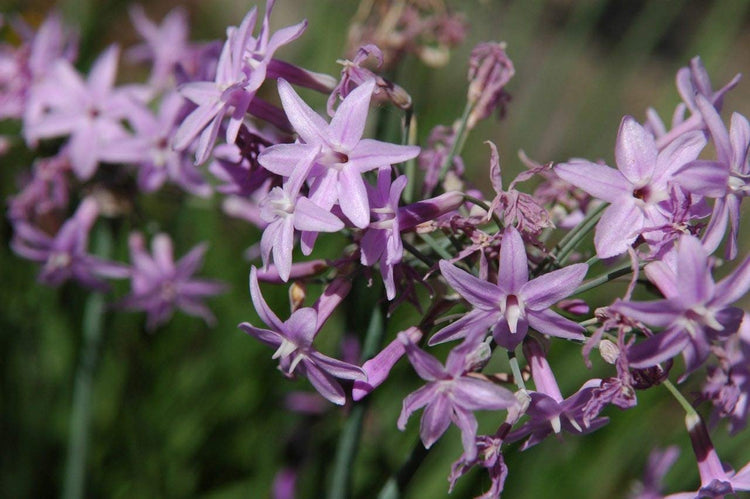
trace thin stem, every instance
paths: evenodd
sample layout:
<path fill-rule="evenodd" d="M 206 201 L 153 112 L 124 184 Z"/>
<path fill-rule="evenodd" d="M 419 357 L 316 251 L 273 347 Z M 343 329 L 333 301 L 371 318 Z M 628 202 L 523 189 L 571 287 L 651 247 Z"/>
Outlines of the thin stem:
<path fill-rule="evenodd" d="M 572 295 L 580 294 L 620 277 L 630 274 L 632 272 L 632 268 L 630 264 L 626 264 L 611 271 L 589 280 L 580 285 Z M 647 262 L 641 262 L 638 268 L 643 268 Z"/>
<path fill-rule="evenodd" d="M 444 248 L 430 235 L 425 233 L 426 234 L 417 234 L 421 239 L 441 257 L 446 260 L 449 260 L 454 257 Z"/>
<path fill-rule="evenodd" d="M 465 143 L 468 129 L 467 127 L 468 119 L 476 104 L 476 101 L 467 101 L 464 111 L 460 119 L 458 131 L 456 131 L 456 135 L 449 152 L 442 164 L 439 176 L 439 182 L 443 181 L 452 162 L 454 157 L 460 153 Z"/>
<path fill-rule="evenodd" d="M 467 194 L 463 192 L 463 197 L 468 201 L 482 208 L 490 214 L 493 220 L 498 225 L 498 230 L 502 228 L 503 226 L 502 222 L 495 211 L 490 209 L 492 208 L 484 201 Z"/>
<path fill-rule="evenodd" d="M 422 444 L 421 441 L 417 441 L 409 457 L 404 463 L 394 476 L 389 479 L 383 487 L 378 495 L 378 499 L 398 499 L 417 470 L 429 452 Z"/>
<path fill-rule="evenodd" d="M 431 259 L 425 255 L 417 248 L 406 241 L 402 241 L 403 247 L 410 253 L 415 257 L 424 263 L 428 268 L 432 268 L 436 263 Z"/>
<path fill-rule="evenodd" d="M 404 128 L 402 140 L 402 144 L 413 145 L 416 143 L 416 118 L 413 111 L 413 106 L 405 110 L 404 119 Z M 414 197 L 415 176 L 416 168 L 416 157 L 406 161 L 405 166 L 405 174 L 408 180 L 407 185 L 403 193 L 404 202 L 407 204 L 411 203 Z"/>
<path fill-rule="evenodd" d="M 78 499 L 84 497 L 86 470 L 91 412 L 94 373 L 98 362 L 100 344 L 105 317 L 106 305 L 104 295 L 93 291 L 86 299 L 82 323 L 83 343 L 75 378 L 72 407 L 69 428 L 69 438 L 64 479 L 63 499 Z M 112 240 L 111 228 L 101 224 L 95 232 L 94 245 L 96 255 L 106 258 L 111 252 Z"/>
<path fill-rule="evenodd" d="M 556 256 L 556 260 L 560 266 L 564 265 L 567 259 L 580 242 L 594 227 L 600 218 L 605 209 L 610 205 L 603 203 L 596 208 L 575 228 L 569 232 L 559 245 L 560 249 Z"/>
<path fill-rule="evenodd" d="M 671 382 L 669 379 L 665 379 L 662 384 L 666 387 L 678 402 L 682 406 L 685 411 L 687 416 L 697 417 L 698 415 L 694 408 L 690 403 L 677 389 Z"/>
<path fill-rule="evenodd" d="M 351 475 L 359 444 L 363 420 L 369 397 L 354 405 L 341 433 L 338 443 L 331 485 L 328 496 L 329 499 L 344 499 L 350 496 Z M 381 307 L 376 307 L 371 316 L 364 342 L 362 357 L 363 360 L 373 357 L 381 345 L 384 334 L 384 320 L 385 310 Z"/>

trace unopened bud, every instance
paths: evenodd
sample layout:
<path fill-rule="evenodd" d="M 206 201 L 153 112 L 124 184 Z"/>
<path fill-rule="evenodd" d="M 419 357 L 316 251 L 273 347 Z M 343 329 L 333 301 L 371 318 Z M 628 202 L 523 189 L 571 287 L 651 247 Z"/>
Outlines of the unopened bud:
<path fill-rule="evenodd" d="M 599 346 L 599 351 L 601 356 L 604 361 L 610 364 L 614 365 L 620 355 L 620 350 L 614 342 L 605 339 L 600 341 Z"/>
<path fill-rule="evenodd" d="M 289 297 L 291 309 L 291 313 L 297 310 L 303 305 L 306 295 L 306 287 L 303 282 L 296 281 L 292 283 L 289 289 Z"/>

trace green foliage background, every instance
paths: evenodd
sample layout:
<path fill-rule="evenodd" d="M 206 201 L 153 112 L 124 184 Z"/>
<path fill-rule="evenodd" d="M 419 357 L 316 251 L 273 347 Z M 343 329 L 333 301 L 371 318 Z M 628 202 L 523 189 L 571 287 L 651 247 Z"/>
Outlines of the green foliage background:
<path fill-rule="evenodd" d="M 289 383 L 276 371 L 270 351 L 235 328 L 242 321 L 258 322 L 246 293 L 249 264 L 240 257 L 244 249 L 258 240 L 259 232 L 219 214 L 218 200 L 195 201 L 170 190 L 143 200 L 143 212 L 155 216 L 146 226 L 149 233 L 165 230 L 174 236 L 178 255 L 204 239 L 211 244 L 203 274 L 231 283 L 231 292 L 210 302 L 220 322 L 209 330 L 198 320 L 178 314 L 168 326 L 148 334 L 142 314 L 114 313 L 109 316 L 96 377 L 87 488 L 89 497 L 268 497 L 273 475 L 284 463 L 301 462 L 300 497 L 320 497 L 326 485 L 336 439 L 346 412 L 335 409 L 320 419 L 286 412 L 283 397 L 293 390 L 311 390 L 305 382 Z M 506 184 L 519 169 L 518 148 L 541 161 L 562 161 L 573 155 L 612 162 L 614 138 L 622 115 L 632 114 L 641 121 L 649 104 L 668 120 L 678 100 L 673 74 L 695 54 L 701 55 L 716 87 L 750 68 L 750 2 L 738 0 L 690 1 L 627 1 L 516 0 L 452 3 L 467 14 L 469 38 L 443 69 L 428 69 L 410 58 L 398 74 L 398 83 L 410 92 L 415 102 L 421 145 L 434 124 L 450 124 L 464 108 L 466 57 L 476 41 L 505 40 L 518 72 L 508 88 L 513 98 L 506 121 L 487 120 L 472 133 L 463 156 L 471 177 L 479 186 L 487 186 L 488 148 L 481 142 L 492 139 L 500 148 Z M 35 284 L 36 268 L 9 251 L 10 227 L 3 218 L 0 254 L 0 433 L 0 497 L 45 497 L 58 495 L 62 481 L 74 373 L 79 354 L 83 291 L 71 284 L 55 290 Z M 623 497 L 641 473 L 651 447 L 678 444 L 684 451 L 668 478 L 669 490 L 696 488 L 698 479 L 679 407 L 661 387 L 639 395 L 639 406 L 631 411 L 606 410 L 613 422 L 592 436 L 549 441 L 523 454 L 507 452 L 509 474 L 504 498 L 576 497 L 591 498 Z M 402 398 L 420 383 L 409 367 L 400 364 L 370 404 L 357 463 L 353 463 L 355 497 L 371 497 L 405 458 L 417 439 L 418 416 L 412 418 L 405 434 L 395 428 Z M 337 58 L 343 57 L 347 25 L 357 5 L 347 0 L 279 1 L 272 20 L 276 28 L 307 18 L 311 24 L 301 41 L 284 48 L 280 55 L 309 69 L 338 74 Z M 81 26 L 83 67 L 109 42 L 135 43 L 123 0 L 69 0 L 59 4 L 66 17 Z M 406 492 L 409 498 L 446 497 L 449 465 L 461 453 L 458 432 L 452 428 L 431 452 Z M 196 0 L 188 3 L 194 40 L 223 38 L 226 25 L 237 25 L 251 3 Z M 565 394 L 574 391 L 591 373 L 582 365 L 579 347 L 552 343 L 551 360 Z M 719 426 L 714 440 L 721 457 L 738 468 L 750 460 L 750 440 L 746 434 L 732 438 Z M 16 176 L 29 166 L 29 155 L 18 148 L 2 159 L 0 191 L 5 199 L 16 191 Z M 42 18 L 50 2 L 0 2 L 3 13 L 19 12 L 34 23 Z M 725 107 L 750 115 L 750 83 L 744 81 L 727 98 Z M 473 474 L 462 479 L 451 497 L 470 497 L 488 485 L 485 476 Z M 389 338 L 415 320 L 416 314 L 406 307 L 388 322 Z M 344 319 L 335 318 L 323 349 L 335 351 Z M 116 256 L 126 260 L 125 236 L 134 226 L 119 223 Z M 336 238 L 322 238 L 316 250 L 334 257 L 341 247 Z M 157 20 L 177 3 L 159 0 L 145 6 Z M 285 311 L 285 290 L 266 287 L 276 310 Z M 490 430 L 497 421 L 484 414 L 479 429 Z M 373 305 L 364 296 L 359 312 L 365 317 Z M 122 78 L 133 82 L 144 75 L 129 69 Z M 594 374 L 606 376 L 609 370 L 595 361 Z M 1 123 L 3 133 L 18 132 L 11 123 Z M 305 93 L 321 109 L 325 98 Z M 687 394 L 698 387 L 687 384 L 682 391 Z M 603 305 L 612 297 L 597 296 Z"/>

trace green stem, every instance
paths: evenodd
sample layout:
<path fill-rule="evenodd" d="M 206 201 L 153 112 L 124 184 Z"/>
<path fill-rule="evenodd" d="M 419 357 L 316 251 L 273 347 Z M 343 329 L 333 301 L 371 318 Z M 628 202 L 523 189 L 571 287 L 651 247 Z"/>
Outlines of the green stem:
<path fill-rule="evenodd" d="M 431 235 L 426 233 L 417 235 L 432 249 L 442 258 L 446 260 L 449 260 L 454 257 L 434 239 Z"/>
<path fill-rule="evenodd" d="M 502 222 L 495 211 L 491 209 L 489 205 L 484 201 L 467 194 L 463 193 L 463 197 L 468 201 L 480 207 L 489 213 L 497 225 L 499 231 L 503 226 Z"/>
<path fill-rule="evenodd" d="M 404 127 L 402 143 L 408 145 L 414 145 L 416 142 L 416 119 L 413 112 L 413 108 L 411 107 L 405 110 L 404 119 Z M 408 180 L 407 185 L 403 193 L 404 202 L 407 204 L 411 203 L 414 197 L 414 192 L 416 168 L 416 157 L 406 161 L 405 166 L 405 174 Z"/>
<path fill-rule="evenodd" d="M 560 249 L 556 256 L 556 260 L 559 266 L 564 265 L 570 255 L 580 242 L 596 225 L 605 209 L 610 205 L 603 203 L 596 208 L 575 228 L 562 239 L 559 245 Z"/>
<path fill-rule="evenodd" d="M 337 448 L 331 485 L 328 495 L 328 499 L 344 499 L 350 496 L 351 475 L 359 444 L 364 416 L 369 398 L 363 400 L 354 405 L 341 433 Z M 371 316 L 364 342 L 362 356 L 363 360 L 373 357 L 380 347 L 384 334 L 384 321 L 385 309 L 376 306 Z"/>
<path fill-rule="evenodd" d="M 595 225 L 608 205 L 607 203 L 603 203 L 586 215 L 583 221 L 575 227 L 562 238 L 555 247 L 550 255 L 541 262 L 533 274 L 537 276 L 545 272 L 550 264 L 554 264 L 557 266 L 562 266 L 571 252 L 585 236 Z"/>
<path fill-rule="evenodd" d="M 476 102 L 468 101 L 467 102 L 460 120 L 459 127 L 456 132 L 456 136 L 453 142 L 449 153 L 444 160 L 441 166 L 439 177 L 439 183 L 444 180 L 448 170 L 453 161 L 453 158 L 460 153 L 464 146 L 467 135 L 468 129 L 467 127 L 468 119 L 476 104 Z"/>
<path fill-rule="evenodd" d="M 383 487 L 378 495 L 378 499 L 398 499 L 408 483 L 427 455 L 429 451 L 422 445 L 421 441 L 417 441 L 408 459 L 401 467 L 396 474 L 389 479 Z"/>
<path fill-rule="evenodd" d="M 91 415 L 91 404 L 93 388 L 93 379 L 98 360 L 106 309 L 105 296 L 100 293 L 93 292 L 86 298 L 82 325 L 83 341 L 81 354 L 75 377 L 72 412 L 70 416 L 68 449 L 64 479 L 63 499 L 78 499 L 84 497 L 87 456 Z M 105 258 L 111 253 L 112 235 L 109 227 L 100 225 L 95 232 L 94 245 L 96 254 Z"/>
<path fill-rule="evenodd" d="M 662 384 L 666 387 L 678 402 L 682 406 L 685 411 L 687 416 L 697 417 L 698 415 L 694 408 L 690 403 L 677 389 L 671 382 L 669 379 L 665 379 Z"/>
<path fill-rule="evenodd" d="M 611 271 L 585 282 L 578 287 L 572 295 L 577 295 L 592 289 L 615 279 L 631 273 L 632 269 L 630 264 L 626 264 Z M 647 262 L 641 262 L 638 268 L 643 268 Z"/>

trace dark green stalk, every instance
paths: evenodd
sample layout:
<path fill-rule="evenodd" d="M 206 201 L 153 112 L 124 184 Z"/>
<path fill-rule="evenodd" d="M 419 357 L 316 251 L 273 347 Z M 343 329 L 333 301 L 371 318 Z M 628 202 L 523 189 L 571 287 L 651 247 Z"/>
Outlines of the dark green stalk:
<path fill-rule="evenodd" d="M 573 294 L 574 295 L 580 294 L 620 277 L 630 274 L 632 272 L 632 268 L 631 264 L 625 264 L 599 276 L 582 283 Z M 642 269 L 648 262 L 641 262 L 638 267 Z"/>
<path fill-rule="evenodd" d="M 449 152 L 442 164 L 439 176 L 439 182 L 443 181 L 452 162 L 454 157 L 460 153 L 465 143 L 468 130 L 467 125 L 468 119 L 476 104 L 476 101 L 467 101 L 464 111 L 460 119 L 459 127 Z"/>
<path fill-rule="evenodd" d="M 429 452 L 423 445 L 421 441 L 417 441 L 408 459 L 401 467 L 386 483 L 378 495 L 378 499 L 396 499 L 400 498 L 402 493 L 417 470 Z"/>
<path fill-rule="evenodd" d="M 331 485 L 328 495 L 328 499 L 344 499 L 350 497 L 351 473 L 358 448 L 364 416 L 369 398 L 365 398 L 362 402 L 355 403 L 345 423 L 338 442 Z M 385 329 L 384 324 L 385 311 L 383 307 L 376 307 L 371 316 L 363 347 L 362 359 L 366 360 L 374 356 L 382 343 Z"/>
<path fill-rule="evenodd" d="M 106 304 L 104 294 L 93 292 L 86 298 L 82 326 L 83 340 L 79 363 L 76 372 L 73 396 L 73 403 L 69 427 L 69 438 L 64 479 L 63 499 L 78 499 L 84 497 L 89 435 L 94 374 L 97 366 L 106 310 Z M 105 258 L 111 253 L 112 241 L 111 228 L 105 225 L 100 225 L 95 232 L 94 243 L 94 250 L 97 255 Z"/>

